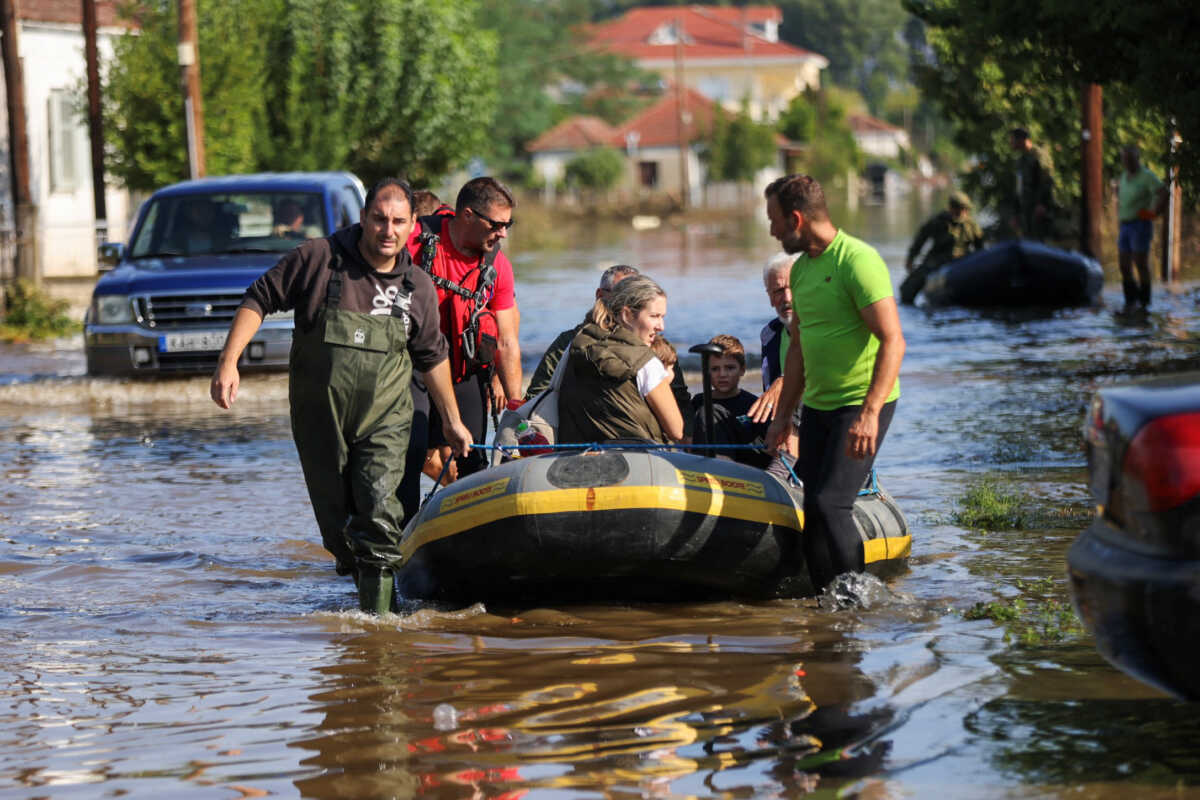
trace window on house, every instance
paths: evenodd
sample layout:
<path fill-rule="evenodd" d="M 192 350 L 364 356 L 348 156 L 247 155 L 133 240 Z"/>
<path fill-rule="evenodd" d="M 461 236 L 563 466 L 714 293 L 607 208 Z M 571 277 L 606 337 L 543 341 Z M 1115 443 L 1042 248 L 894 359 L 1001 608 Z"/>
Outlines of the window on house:
<path fill-rule="evenodd" d="M 640 183 L 642 187 L 653 189 L 658 187 L 658 162 L 654 161 L 639 161 L 638 166 Z"/>
<path fill-rule="evenodd" d="M 50 188 L 52 192 L 72 192 L 80 187 L 83 165 L 83 154 L 86 148 L 85 136 L 86 130 L 76 110 L 72 93 L 65 89 L 52 89 L 49 94 L 48 103 L 49 158 L 50 164 Z"/>

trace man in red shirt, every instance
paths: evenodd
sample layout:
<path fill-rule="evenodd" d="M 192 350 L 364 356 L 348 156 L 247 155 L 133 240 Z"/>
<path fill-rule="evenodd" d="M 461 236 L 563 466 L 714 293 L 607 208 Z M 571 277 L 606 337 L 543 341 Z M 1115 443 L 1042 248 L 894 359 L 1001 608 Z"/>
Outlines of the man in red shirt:
<path fill-rule="evenodd" d="M 485 443 L 489 402 L 496 411 L 521 397 L 522 375 L 518 337 L 519 314 L 515 299 L 512 264 L 499 249 L 513 223 L 514 198 L 508 188 L 492 177 L 480 177 L 465 183 L 458 194 L 453 215 L 448 210 L 423 219 L 408 241 L 414 262 L 425 267 L 422 233 L 434 233 L 438 238 L 429 269 L 437 287 L 442 331 L 449 343 L 452 376 L 460 412 L 476 443 Z M 416 511 L 419 503 L 419 476 L 428 458 L 438 456 L 445 444 L 437 411 L 431 408 L 420 381 L 412 382 L 415 411 L 404 482 L 400 486 L 400 497 L 410 518 Z M 468 463 L 458 463 L 459 474 L 467 474 L 485 466 L 481 454 Z M 494 267 L 494 278 L 480 293 L 480 278 L 489 272 Z M 469 330 L 472 317 L 476 317 L 482 336 Z M 429 437 L 424 447 L 420 435 L 423 422 Z M 490 343 L 494 341 L 494 354 L 486 352 Z"/>

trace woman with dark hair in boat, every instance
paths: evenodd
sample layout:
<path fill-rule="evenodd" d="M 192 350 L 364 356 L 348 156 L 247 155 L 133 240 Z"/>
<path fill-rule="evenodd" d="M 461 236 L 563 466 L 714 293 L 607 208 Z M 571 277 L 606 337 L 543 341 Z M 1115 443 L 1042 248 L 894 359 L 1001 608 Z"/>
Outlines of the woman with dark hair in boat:
<path fill-rule="evenodd" d="M 627 439 L 666 443 L 683 439 L 684 421 L 671 390 L 672 369 L 665 366 L 650 348 L 656 335 L 663 331 L 667 305 L 666 292 L 654 281 L 643 274 L 624 278 L 606 298 L 597 299 L 584 324 L 571 345 L 559 395 L 559 442 L 582 443 Z"/>

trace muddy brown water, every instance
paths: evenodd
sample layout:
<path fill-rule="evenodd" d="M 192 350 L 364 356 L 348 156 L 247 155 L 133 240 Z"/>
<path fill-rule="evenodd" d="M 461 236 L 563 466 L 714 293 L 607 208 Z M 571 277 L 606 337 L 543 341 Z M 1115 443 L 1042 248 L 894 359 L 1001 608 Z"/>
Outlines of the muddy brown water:
<path fill-rule="evenodd" d="M 863 579 L 853 586 L 859 600 L 840 604 L 803 599 L 758 603 L 422 608 L 374 619 L 357 613 L 351 583 L 336 576 L 318 540 L 288 430 L 286 380 L 280 375 L 249 378 L 232 414 L 210 405 L 204 379 L 143 382 L 86 379 L 79 341 L 0 349 L 0 797 L 620 798 L 669 797 L 1200 797 L 1200 726 L 1194 706 L 1175 702 L 1108 667 L 1085 636 L 1029 646 L 1008 641 L 998 623 L 963 619 L 972 603 L 1016 597 L 1023 582 L 1048 579 L 1063 599 L 1064 554 L 1079 527 L 982 533 L 954 525 L 955 501 L 974 480 L 995 477 L 1045 508 L 1087 508 L 1079 430 L 1090 390 L 1132 376 L 1200 364 L 1198 292 L 1194 276 L 1175 295 L 1158 294 L 1150 319 L 1130 327 L 1102 308 L 1015 315 L 902 309 L 908 345 L 898 414 L 879 461 L 880 480 L 902 506 L 915 533 L 914 554 L 905 572 L 885 582 Z M 582 232 L 571 250 L 515 251 L 524 349 L 532 355 L 581 315 L 600 269 L 617 260 L 635 263 L 662 280 L 670 295 L 667 334 L 683 345 L 731 331 L 756 352 L 757 330 L 769 315 L 758 272 L 773 248 L 764 231 L 694 226 L 685 230 Z M 909 233 L 927 207 L 915 204 L 846 215 L 849 229 L 879 246 L 898 280 Z M 1120 288 L 1110 280 L 1104 300 L 1116 305 Z"/>

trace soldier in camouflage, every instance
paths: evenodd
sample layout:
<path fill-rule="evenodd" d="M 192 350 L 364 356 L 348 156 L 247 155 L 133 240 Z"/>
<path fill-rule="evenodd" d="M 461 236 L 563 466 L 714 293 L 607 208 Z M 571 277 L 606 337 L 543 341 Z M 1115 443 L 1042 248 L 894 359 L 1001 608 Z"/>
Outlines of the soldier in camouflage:
<path fill-rule="evenodd" d="M 950 195 L 948 208 L 926 221 L 918 231 L 908 252 L 905 265 L 908 275 L 901 285 L 899 294 L 902 303 L 912 304 L 931 273 L 948 262 L 980 249 L 983 245 L 983 233 L 971 214 L 971 201 L 963 192 L 955 191 Z M 919 267 L 914 269 L 914 262 L 928 241 L 930 245 Z"/>
<path fill-rule="evenodd" d="M 1049 155 L 1042 149 L 1033 145 L 1029 132 L 1022 128 L 1014 128 L 1010 133 L 1010 144 L 1016 155 L 1013 170 L 1014 176 L 1008 218 L 1009 225 L 1015 237 L 1040 241 L 1050 236 L 1052 232 L 1054 202 L 1054 167 Z"/>

